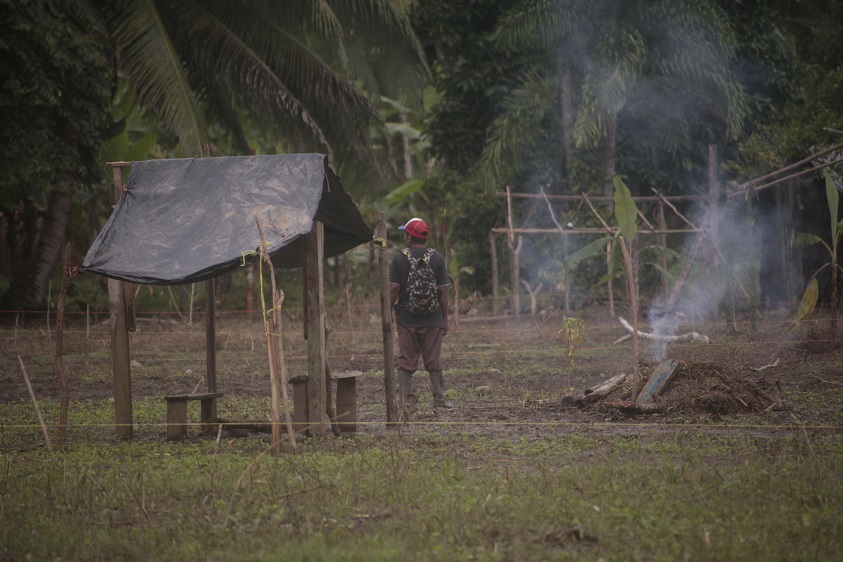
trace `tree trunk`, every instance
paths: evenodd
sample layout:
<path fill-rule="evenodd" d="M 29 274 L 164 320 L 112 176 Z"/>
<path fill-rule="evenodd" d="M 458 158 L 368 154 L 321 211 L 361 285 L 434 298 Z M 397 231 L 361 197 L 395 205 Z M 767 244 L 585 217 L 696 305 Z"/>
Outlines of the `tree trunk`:
<path fill-rule="evenodd" d="M 571 71 L 566 58 L 560 54 L 560 103 L 562 118 L 562 131 L 563 147 L 565 159 L 565 167 L 563 171 L 563 177 L 569 179 L 574 160 L 574 151 L 575 147 L 573 131 L 575 119 L 571 80 Z"/>
<path fill-rule="evenodd" d="M 72 202 L 72 194 L 68 189 L 55 187 L 51 192 L 44 220 L 41 229 L 41 234 L 32 260 L 26 260 L 26 256 L 22 256 L 24 260 L 22 271 L 16 274 L 12 286 L 2 299 L 6 305 L 27 309 L 45 307 L 47 286 L 63 248 Z"/>

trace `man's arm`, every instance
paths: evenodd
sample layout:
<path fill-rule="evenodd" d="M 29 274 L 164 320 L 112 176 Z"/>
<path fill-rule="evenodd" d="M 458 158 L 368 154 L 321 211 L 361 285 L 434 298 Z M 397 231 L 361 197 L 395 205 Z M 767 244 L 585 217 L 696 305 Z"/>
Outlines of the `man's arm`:
<path fill-rule="evenodd" d="M 394 307 L 397 301 L 399 293 L 400 285 L 393 283 L 389 283 L 390 299 L 390 306 Z"/>

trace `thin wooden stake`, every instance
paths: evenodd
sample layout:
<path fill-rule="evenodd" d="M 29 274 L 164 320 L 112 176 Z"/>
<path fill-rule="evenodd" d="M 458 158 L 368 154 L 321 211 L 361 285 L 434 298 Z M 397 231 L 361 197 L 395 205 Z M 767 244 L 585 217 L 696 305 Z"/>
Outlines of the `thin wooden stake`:
<path fill-rule="evenodd" d="M 259 219 L 255 216 L 255 220 L 262 244 L 261 249 L 261 257 L 267 264 L 270 272 L 273 306 L 272 323 L 271 330 L 267 329 L 265 306 L 262 311 L 267 340 L 269 361 L 272 404 L 272 427 L 271 450 L 274 455 L 280 453 L 280 420 L 278 400 L 278 388 L 279 384 L 284 406 L 286 427 L 292 450 L 297 452 L 297 446 L 291 420 L 288 395 L 285 364 L 283 358 L 283 347 L 280 334 L 281 326 L 281 318 L 280 311 L 284 298 L 284 292 L 276 289 L 276 281 L 273 266 L 267 248 L 267 243 L 263 233 Z M 280 362 L 281 372 L 281 379 L 279 382 L 276 370 L 276 360 Z M 263 301 L 263 291 L 261 291 L 261 298 Z"/>
<path fill-rule="evenodd" d="M 56 330 L 55 361 L 55 372 L 60 384 L 61 393 L 60 400 L 59 428 L 58 445 L 63 446 L 66 440 L 69 399 L 69 387 L 63 364 L 63 338 L 65 303 L 69 280 L 69 263 L 71 244 L 67 242 L 65 252 L 63 270 L 63 279 L 58 302 Z"/>
<path fill-rule="evenodd" d="M 36 398 L 25 368 L 24 364 L 20 355 L 18 355 L 18 358 L 27 387 L 35 409 L 45 439 L 46 445 L 49 451 L 52 452 L 52 448 L 47 427 L 44 421 Z"/>
<path fill-rule="evenodd" d="M 375 243 L 379 244 L 378 256 L 380 297 L 381 309 L 382 333 L 384 364 L 384 382 L 386 409 L 387 427 L 395 427 L 399 420 L 397 393 L 397 386 L 394 362 L 394 344 L 393 315 L 388 276 L 389 265 L 387 261 L 387 233 L 384 212 L 380 211 L 377 214 L 377 223 L 375 237 Z"/>
<path fill-rule="evenodd" d="M 507 186 L 507 206 L 508 228 L 508 239 L 510 259 L 510 270 L 512 294 L 512 302 L 513 314 L 515 318 L 520 318 L 520 267 L 518 258 L 521 248 L 522 239 L 520 235 L 516 246 L 513 228 L 512 212 L 511 191 L 510 186 Z"/>
<path fill-rule="evenodd" d="M 634 356 L 631 400 L 635 400 L 638 394 L 639 372 L 639 360 L 640 356 L 638 328 L 638 306 L 632 260 L 624 238 L 620 235 L 619 240 L 625 266 L 627 276 L 630 312 L 633 329 L 632 337 L 633 341 L 633 354 Z"/>

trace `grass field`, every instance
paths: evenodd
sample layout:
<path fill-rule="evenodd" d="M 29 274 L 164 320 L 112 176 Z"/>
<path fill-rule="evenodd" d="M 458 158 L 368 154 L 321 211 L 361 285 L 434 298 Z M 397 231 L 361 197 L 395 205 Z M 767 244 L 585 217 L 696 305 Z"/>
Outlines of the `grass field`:
<path fill-rule="evenodd" d="M 631 368 L 631 346 L 611 343 L 626 332 L 603 311 L 584 312 L 586 334 L 570 368 L 557 333 L 560 318 L 466 319 L 448 335 L 444 353 L 448 391 L 457 408 L 448 412 L 434 410 L 423 371 L 414 382 L 422 397 L 410 424 L 393 429 L 385 426 L 380 325 L 373 307 L 351 314 L 345 309 L 329 310 L 328 356 L 332 371 L 361 370 L 358 432 L 352 436 L 299 440 L 299 452 L 270 456 L 268 434 L 190 429 L 186 442 L 164 441 L 165 395 L 191 391 L 204 372 L 204 329 L 150 315 L 132 336 L 135 439 L 124 443 L 115 438 L 107 325 L 98 325 L 87 338 L 84 321 L 71 322 L 65 335 L 64 362 L 72 384 L 67 443 L 48 452 L 16 358 L 22 357 L 53 441 L 57 434 L 59 386 L 54 373 L 54 339 L 37 319 L 2 325 L 0 367 L 0 560 L 843 560 L 843 487 L 839 476 L 843 460 L 843 356 L 839 341 L 808 325 L 800 334 L 787 334 L 770 321 L 757 332 L 712 324 L 687 327 L 709 335 L 711 344 L 682 343 L 667 348 L 671 358 L 726 366 L 768 381 L 772 396 L 788 406 L 759 413 L 717 413 L 679 409 L 656 415 L 630 417 L 608 409 L 568 407 L 562 398 Z M 268 421 L 270 405 L 263 326 L 223 315 L 218 328 L 219 416 L 232 420 Z M 288 369 L 292 375 L 305 369 L 300 324 L 292 310 L 285 320 Z M 198 406 L 191 404 L 190 417 L 198 419 Z"/>

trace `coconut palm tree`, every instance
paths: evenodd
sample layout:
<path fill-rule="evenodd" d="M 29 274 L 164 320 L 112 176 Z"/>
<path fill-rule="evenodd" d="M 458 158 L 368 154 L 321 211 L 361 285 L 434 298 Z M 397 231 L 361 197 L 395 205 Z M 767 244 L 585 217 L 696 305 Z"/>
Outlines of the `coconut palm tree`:
<path fill-rule="evenodd" d="M 84 28 L 98 32 L 100 41 L 113 48 L 113 74 L 124 79 L 135 92 L 137 102 L 159 129 L 177 137 L 182 156 L 201 156 L 214 131 L 223 131 L 233 154 L 250 152 L 246 129 L 255 130 L 285 150 L 325 152 L 342 175 L 378 171 L 371 138 L 390 138 L 372 100 L 383 94 L 411 105 L 429 76 L 422 52 L 404 14 L 386 0 L 125 0 L 41 0 L 31 5 L 47 5 L 56 13 L 71 12 L 86 19 Z M 44 223 L 54 235 L 42 236 L 32 263 L 39 265 L 16 278 L 4 299 L 7 304 L 33 308 L 43 304 L 47 281 L 60 252 L 70 208 L 65 204 L 47 207 Z M 74 171 L 52 188 L 66 194 L 80 189 L 80 178 Z"/>
<path fill-rule="evenodd" d="M 526 72 L 522 87 L 513 93 L 503 112 L 492 126 L 484 156 L 486 167 L 499 179 L 501 173 L 514 173 L 520 164 L 519 156 L 534 138 L 523 131 L 547 131 L 548 121 L 562 130 L 563 160 L 562 175 L 570 179 L 576 159 L 575 149 L 602 150 L 602 174 L 606 191 L 611 193 L 611 177 L 616 174 L 619 138 L 630 139 L 636 151 L 666 151 L 673 154 L 689 147 L 692 134 L 706 127 L 733 138 L 740 132 L 747 107 L 744 91 L 729 67 L 736 40 L 726 17 L 712 0 L 689 0 L 588 2 L 584 0 L 526 0 L 503 20 L 496 32 L 498 42 L 509 47 L 528 46 L 544 48 L 553 64 Z"/>

